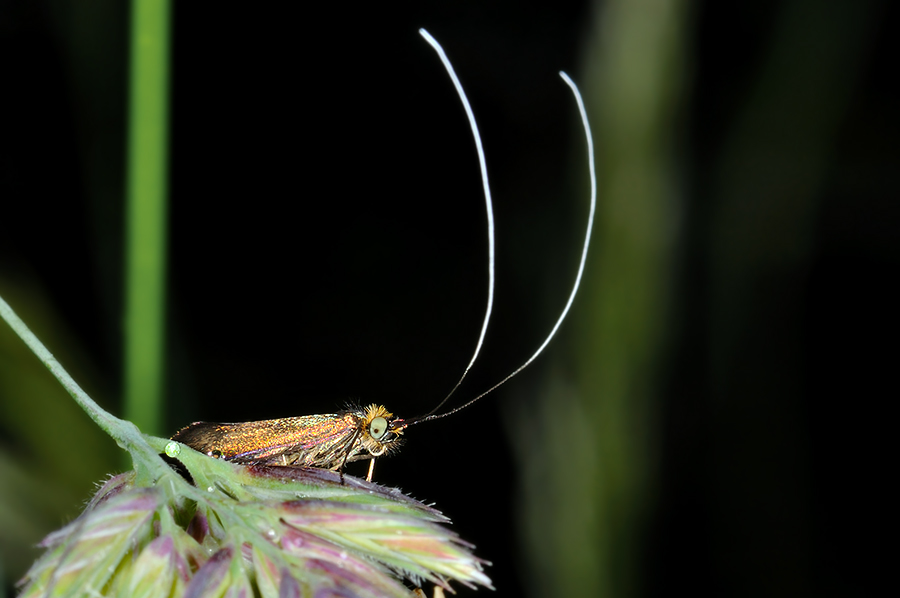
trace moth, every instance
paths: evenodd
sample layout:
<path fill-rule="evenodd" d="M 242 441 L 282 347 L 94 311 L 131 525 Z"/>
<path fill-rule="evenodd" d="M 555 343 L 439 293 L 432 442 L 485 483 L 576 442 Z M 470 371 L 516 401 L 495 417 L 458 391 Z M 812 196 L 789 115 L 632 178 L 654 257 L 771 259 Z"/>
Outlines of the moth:
<path fill-rule="evenodd" d="M 476 146 L 481 171 L 488 225 L 488 296 L 486 312 L 474 354 L 459 380 L 447 396 L 429 414 L 406 420 L 396 417 L 383 406 L 372 404 L 365 408 L 350 408 L 333 414 L 301 416 L 242 423 L 221 423 L 195 422 L 176 433 L 172 438 L 210 456 L 244 464 L 318 467 L 343 472 L 344 466 L 352 461 L 371 460 L 367 480 L 371 481 L 375 458 L 392 454 L 400 448 L 405 429 L 416 424 L 449 416 L 471 405 L 519 373 L 543 352 L 565 319 L 577 293 L 585 266 L 596 206 L 596 180 L 592 137 L 583 101 L 576 85 L 564 72 L 559 74 L 570 88 L 577 103 L 586 138 L 591 191 L 587 229 L 576 279 L 564 309 L 550 333 L 534 354 L 514 371 L 492 387 L 462 405 L 441 414 L 435 414 L 456 391 L 477 359 L 485 336 L 493 305 L 494 283 L 494 227 L 492 203 L 481 139 L 468 99 L 450 62 L 439 43 L 423 28 L 419 33 L 436 51 L 449 75 L 465 109 Z"/>
<path fill-rule="evenodd" d="M 210 456 L 244 464 L 299 466 L 342 470 L 345 463 L 387 455 L 399 449 L 403 427 L 398 427 L 399 420 L 383 406 L 373 404 L 363 409 L 349 409 L 333 414 L 301 416 L 242 423 L 220 423 L 196 422 L 180 430 L 172 438 Z"/>

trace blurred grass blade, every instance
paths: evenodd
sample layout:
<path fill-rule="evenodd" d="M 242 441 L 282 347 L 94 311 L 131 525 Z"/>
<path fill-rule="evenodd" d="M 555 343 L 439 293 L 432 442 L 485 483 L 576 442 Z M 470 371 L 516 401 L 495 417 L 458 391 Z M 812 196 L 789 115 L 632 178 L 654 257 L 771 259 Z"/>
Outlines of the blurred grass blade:
<path fill-rule="evenodd" d="M 127 192 L 127 238 L 125 336 L 125 417 L 147 433 L 156 434 L 161 432 L 164 340 L 166 254 L 168 109 L 169 0 L 133 0 L 132 13 Z"/>

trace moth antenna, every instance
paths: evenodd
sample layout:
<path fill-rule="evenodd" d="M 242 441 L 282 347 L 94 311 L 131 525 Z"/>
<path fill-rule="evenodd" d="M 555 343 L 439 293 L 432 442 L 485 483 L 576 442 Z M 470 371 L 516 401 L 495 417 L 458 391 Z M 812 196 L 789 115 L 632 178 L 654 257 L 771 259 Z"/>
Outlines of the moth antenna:
<path fill-rule="evenodd" d="M 488 245 L 489 258 L 488 263 L 488 293 L 487 304 L 483 323 L 474 353 L 462 375 L 447 395 L 428 415 L 432 414 L 441 408 L 460 386 L 474 364 L 481 350 L 491 316 L 494 297 L 495 275 L 495 232 L 491 193 L 488 178 L 485 155 L 480 135 L 472 109 L 462 86 L 449 59 L 441 46 L 424 28 L 420 28 L 419 33 L 435 50 L 451 79 L 466 113 L 474 139 L 478 156 L 484 194 L 487 217 Z"/>
<path fill-rule="evenodd" d="M 570 88 L 576 100 L 586 137 L 590 180 L 591 185 L 590 206 L 586 233 L 579 266 L 575 281 L 567 302 L 560 316 L 547 337 L 532 356 L 516 369 L 492 387 L 462 405 L 442 414 L 435 415 L 433 410 L 424 416 L 400 422 L 400 427 L 405 427 L 426 421 L 434 420 L 448 416 L 468 407 L 507 382 L 531 364 L 544 350 L 555 335 L 566 317 L 573 303 L 581 282 L 587 257 L 595 213 L 597 190 L 596 175 L 594 161 L 594 150 L 591 131 L 583 100 L 577 86 L 565 72 L 560 71 L 560 76 Z"/>

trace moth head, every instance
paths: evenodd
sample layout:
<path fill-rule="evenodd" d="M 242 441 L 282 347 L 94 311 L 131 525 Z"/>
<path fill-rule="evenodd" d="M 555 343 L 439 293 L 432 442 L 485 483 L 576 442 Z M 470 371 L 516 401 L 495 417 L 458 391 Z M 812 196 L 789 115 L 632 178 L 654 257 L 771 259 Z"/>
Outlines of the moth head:
<path fill-rule="evenodd" d="M 362 445 L 371 455 L 376 457 L 389 454 L 399 448 L 402 443 L 401 435 L 403 430 L 393 425 L 396 419 L 385 407 L 379 405 L 371 404 L 364 411 L 363 418 Z"/>

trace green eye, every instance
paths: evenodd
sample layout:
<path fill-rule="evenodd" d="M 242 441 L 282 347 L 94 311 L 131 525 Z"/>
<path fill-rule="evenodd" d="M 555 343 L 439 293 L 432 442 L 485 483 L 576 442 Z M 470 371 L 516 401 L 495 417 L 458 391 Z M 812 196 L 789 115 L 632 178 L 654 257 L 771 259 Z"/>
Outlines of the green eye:
<path fill-rule="evenodd" d="M 369 432 L 373 439 L 379 440 L 386 434 L 388 427 L 388 421 L 383 417 L 376 417 L 369 423 Z"/>

